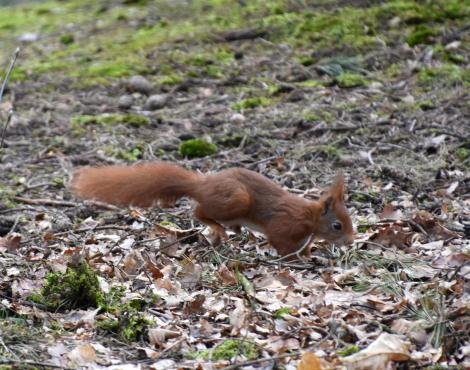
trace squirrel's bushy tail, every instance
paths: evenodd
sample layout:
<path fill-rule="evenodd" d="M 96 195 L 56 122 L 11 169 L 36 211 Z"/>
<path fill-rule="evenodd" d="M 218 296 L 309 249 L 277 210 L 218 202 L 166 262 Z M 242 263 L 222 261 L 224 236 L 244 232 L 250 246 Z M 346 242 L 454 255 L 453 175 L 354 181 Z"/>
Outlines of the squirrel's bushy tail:
<path fill-rule="evenodd" d="M 72 191 L 81 198 L 96 200 L 120 206 L 127 206 L 150 207 L 158 201 L 167 206 L 183 196 L 193 197 L 198 185 L 203 180 L 203 175 L 185 169 L 179 166 L 163 162 L 154 162 L 128 166 L 118 166 L 86 167 L 79 170 L 75 173 L 71 183 Z"/>

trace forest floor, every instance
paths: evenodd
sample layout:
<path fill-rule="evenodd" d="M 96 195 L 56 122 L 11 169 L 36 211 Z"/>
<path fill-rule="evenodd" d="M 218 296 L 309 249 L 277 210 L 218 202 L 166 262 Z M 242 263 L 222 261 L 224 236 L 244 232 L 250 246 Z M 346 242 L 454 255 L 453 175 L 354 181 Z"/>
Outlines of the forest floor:
<path fill-rule="evenodd" d="M 470 5 L 458 0 L 418 1 L 261 1 L 87 1 L 38 2 L 0 9 L 0 76 L 3 80 L 16 46 L 21 49 L 0 107 L 3 146 L 0 150 L 0 369 L 16 368 L 215 369 L 470 368 L 470 120 Z M 319 240 L 312 243 L 312 257 L 306 261 L 279 262 L 262 235 L 244 232 L 215 249 L 208 244 L 203 226 L 192 218 L 193 203 L 183 199 L 172 209 L 122 209 L 76 199 L 67 187 L 74 170 L 81 166 L 168 160 L 204 172 L 239 166 L 260 172 L 300 196 L 316 199 L 338 172 L 346 174 L 347 202 L 358 236 L 353 247 L 332 246 Z M 194 138 L 205 144 L 205 153 L 194 152 Z"/>

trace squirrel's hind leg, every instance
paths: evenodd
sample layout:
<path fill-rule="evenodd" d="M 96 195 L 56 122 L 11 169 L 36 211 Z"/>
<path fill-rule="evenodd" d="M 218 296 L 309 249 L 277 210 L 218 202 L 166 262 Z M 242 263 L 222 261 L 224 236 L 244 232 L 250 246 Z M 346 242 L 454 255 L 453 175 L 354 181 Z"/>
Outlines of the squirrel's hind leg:
<path fill-rule="evenodd" d="M 208 226 L 211 230 L 212 237 L 211 244 L 217 247 L 223 241 L 227 240 L 228 237 L 225 231 L 225 228 L 216 221 L 206 216 L 203 209 L 201 205 L 198 205 L 195 210 L 195 217 L 202 223 Z"/>

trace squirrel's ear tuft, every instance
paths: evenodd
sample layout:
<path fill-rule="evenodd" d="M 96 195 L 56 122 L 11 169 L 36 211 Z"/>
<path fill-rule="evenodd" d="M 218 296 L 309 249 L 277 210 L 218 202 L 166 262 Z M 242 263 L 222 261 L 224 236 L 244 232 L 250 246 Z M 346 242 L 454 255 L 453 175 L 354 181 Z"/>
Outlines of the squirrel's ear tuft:
<path fill-rule="evenodd" d="M 333 197 L 334 200 L 339 201 L 343 201 L 344 199 L 344 175 L 340 172 L 335 178 L 335 179 L 328 192 L 331 197 Z"/>
<path fill-rule="evenodd" d="M 321 203 L 321 215 L 323 216 L 327 214 L 331 209 L 333 205 L 334 201 L 333 197 L 330 195 L 325 196 L 327 197 L 322 198 Z"/>

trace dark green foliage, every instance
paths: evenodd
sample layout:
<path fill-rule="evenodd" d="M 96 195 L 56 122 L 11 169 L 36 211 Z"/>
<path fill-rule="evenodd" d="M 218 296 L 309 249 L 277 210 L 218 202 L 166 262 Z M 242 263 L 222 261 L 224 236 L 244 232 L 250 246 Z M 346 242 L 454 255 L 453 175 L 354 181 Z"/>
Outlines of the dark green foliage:
<path fill-rule="evenodd" d="M 30 295 L 30 299 L 38 303 L 45 305 L 48 309 L 53 311 L 80 308 L 85 309 L 91 307 L 97 307 L 103 304 L 104 301 L 103 294 L 100 288 L 98 279 L 95 273 L 88 264 L 82 262 L 76 266 L 68 267 L 65 273 L 57 272 L 50 272 L 46 277 L 45 285 L 39 294 Z"/>
<path fill-rule="evenodd" d="M 74 38 L 73 34 L 65 34 L 60 37 L 60 42 L 65 45 L 68 45 L 74 43 Z"/>
<path fill-rule="evenodd" d="M 432 42 L 432 37 L 436 35 L 436 31 L 425 25 L 418 25 L 413 32 L 407 37 L 406 41 L 410 46 L 414 46 L 420 44 L 427 44 Z"/>
<path fill-rule="evenodd" d="M 123 124 L 132 126 L 136 127 L 146 125 L 148 125 L 150 122 L 149 118 L 141 115 L 135 114 L 129 113 L 131 114 L 105 114 L 93 116 L 94 115 L 84 115 L 76 116 L 72 118 L 72 125 L 76 127 L 95 124 L 102 125 L 112 125 Z"/>
<path fill-rule="evenodd" d="M 180 144 L 179 150 L 181 155 L 189 158 L 202 157 L 214 154 L 216 153 L 218 149 L 216 145 L 205 140 L 201 139 L 191 139 L 187 140 Z"/>
<path fill-rule="evenodd" d="M 253 98 L 248 98 L 240 101 L 234 104 L 233 107 L 235 110 L 239 111 L 247 109 L 251 109 L 253 108 L 267 106 L 271 104 L 271 100 L 267 98 L 263 97 L 251 97 Z"/>

